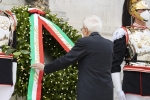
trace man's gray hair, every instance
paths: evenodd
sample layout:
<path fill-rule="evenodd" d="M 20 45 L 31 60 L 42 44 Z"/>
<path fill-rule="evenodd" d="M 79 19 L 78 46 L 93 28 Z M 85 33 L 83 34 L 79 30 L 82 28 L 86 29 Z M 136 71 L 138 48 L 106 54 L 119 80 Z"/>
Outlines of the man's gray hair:
<path fill-rule="evenodd" d="M 99 32 L 100 34 L 102 27 L 102 22 L 100 18 L 98 16 L 94 15 L 91 15 L 83 19 L 83 26 L 88 29 L 88 30 L 90 33 L 95 32 Z"/>

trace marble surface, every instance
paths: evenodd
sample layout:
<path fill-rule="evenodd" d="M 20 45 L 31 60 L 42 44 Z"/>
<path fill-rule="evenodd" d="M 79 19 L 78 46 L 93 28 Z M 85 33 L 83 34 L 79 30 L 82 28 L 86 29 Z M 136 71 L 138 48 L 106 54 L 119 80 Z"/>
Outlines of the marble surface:
<path fill-rule="evenodd" d="M 104 34 L 113 34 L 116 29 L 121 26 L 121 20 L 122 8 L 124 0 L 49 0 L 49 2 L 50 10 L 53 12 L 60 12 L 65 13 L 65 15 L 67 18 L 70 25 L 79 30 L 82 26 L 82 22 L 83 18 L 92 14 L 94 14 L 100 17 L 103 23 L 103 27 L 102 32 Z M 1 10 L 10 9 L 14 6 L 18 5 L 22 5 L 26 4 L 26 1 L 24 0 L 3 0 L 1 4 L 0 2 L 0 8 Z M 150 0 L 145 0 L 149 5 L 150 5 Z M 150 28 L 150 21 L 147 23 Z M 64 17 L 63 15 L 62 17 Z"/>
<path fill-rule="evenodd" d="M 78 29 L 82 28 L 82 24 L 81 24 L 84 17 L 88 16 L 92 14 L 94 14 L 100 17 L 103 22 L 103 28 L 102 33 L 105 34 L 113 34 L 114 31 L 119 27 L 121 27 L 121 22 L 122 8 L 124 1 L 125 0 L 49 0 L 50 3 L 49 3 L 51 11 L 55 11 L 66 12 L 66 16 L 70 19 L 69 20 L 70 25 L 74 26 L 74 28 Z M 150 6 L 150 0 L 145 0 L 149 4 Z M 149 20 L 148 25 L 150 28 L 150 22 Z"/>
<path fill-rule="evenodd" d="M 22 5 L 26 4 L 25 0 L 2 0 L 2 2 L 0 4 L 0 10 L 8 10 L 12 8 L 14 6 Z"/>

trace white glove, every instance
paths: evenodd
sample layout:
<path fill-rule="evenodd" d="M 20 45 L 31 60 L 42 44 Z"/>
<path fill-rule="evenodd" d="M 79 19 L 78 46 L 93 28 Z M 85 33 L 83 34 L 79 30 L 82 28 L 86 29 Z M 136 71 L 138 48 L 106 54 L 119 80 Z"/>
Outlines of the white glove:
<path fill-rule="evenodd" d="M 123 91 L 117 91 L 118 99 L 121 100 L 126 100 L 126 99 L 125 95 Z"/>
<path fill-rule="evenodd" d="M 118 73 L 112 73 L 112 78 L 113 84 L 117 93 L 119 100 L 126 100 L 126 98 L 124 92 L 122 90 L 121 79 L 120 72 L 116 72 Z"/>

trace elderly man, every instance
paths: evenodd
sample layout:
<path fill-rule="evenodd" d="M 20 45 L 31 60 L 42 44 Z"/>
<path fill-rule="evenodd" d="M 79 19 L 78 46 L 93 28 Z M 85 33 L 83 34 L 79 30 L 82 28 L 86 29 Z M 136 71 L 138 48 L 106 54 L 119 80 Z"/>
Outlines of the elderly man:
<path fill-rule="evenodd" d="M 74 63 L 78 62 L 78 68 L 79 72 L 78 74 L 77 93 L 77 100 L 113 100 L 113 86 L 111 76 L 111 71 L 113 55 L 113 44 L 111 41 L 104 38 L 100 35 L 102 24 L 100 18 L 94 15 L 92 15 L 85 18 L 84 17 L 83 24 L 82 32 L 83 37 L 76 42 L 74 47 L 65 55 L 45 65 L 40 63 L 38 63 L 31 65 L 34 68 L 41 70 L 43 70 L 46 74 L 54 72 L 65 68 Z"/>

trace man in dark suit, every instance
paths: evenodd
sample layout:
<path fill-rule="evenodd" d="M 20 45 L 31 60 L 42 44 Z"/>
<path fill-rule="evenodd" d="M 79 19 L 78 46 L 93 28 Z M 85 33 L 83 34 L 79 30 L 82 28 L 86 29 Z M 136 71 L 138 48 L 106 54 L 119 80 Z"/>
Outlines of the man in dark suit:
<path fill-rule="evenodd" d="M 45 65 L 40 63 L 38 63 L 31 65 L 32 67 L 40 70 L 44 70 L 46 74 L 54 72 L 65 68 L 72 64 L 77 62 L 78 60 L 78 70 L 79 70 L 78 74 L 77 93 L 77 100 L 113 100 L 113 87 L 111 75 L 111 71 L 113 55 L 113 43 L 109 40 L 104 38 L 99 34 L 101 30 L 102 24 L 100 18 L 94 15 L 87 17 L 83 20 L 83 29 L 82 27 L 83 38 L 80 39 L 76 42 L 74 47 L 65 55 Z"/>

